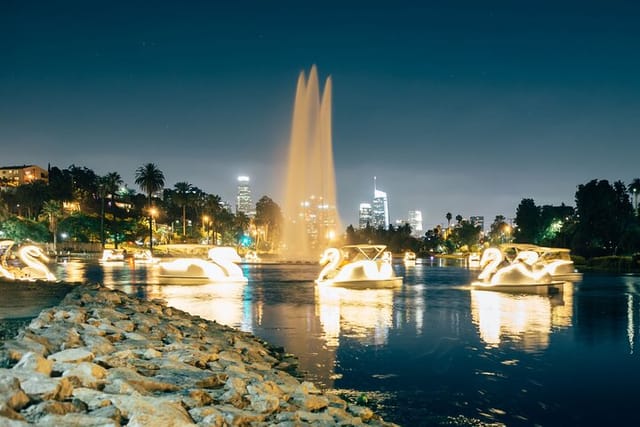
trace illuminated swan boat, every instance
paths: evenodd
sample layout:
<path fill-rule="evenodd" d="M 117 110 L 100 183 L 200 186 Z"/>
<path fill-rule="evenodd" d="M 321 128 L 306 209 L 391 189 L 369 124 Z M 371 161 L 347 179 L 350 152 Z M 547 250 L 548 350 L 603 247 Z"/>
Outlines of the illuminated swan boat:
<path fill-rule="evenodd" d="M 482 270 L 478 277 L 478 280 L 471 284 L 475 288 L 500 290 L 523 291 L 528 291 L 536 288 L 546 290 L 552 287 L 561 285 L 563 281 L 554 281 L 547 268 L 533 268 L 540 256 L 534 251 L 522 251 L 518 253 L 512 261 L 507 260 L 500 248 L 488 248 L 483 252 L 480 264 Z"/>
<path fill-rule="evenodd" d="M 402 285 L 402 277 L 395 276 L 391 263 L 391 252 L 385 251 L 386 245 L 361 245 L 350 245 L 339 248 L 327 248 L 321 257 L 320 263 L 323 267 L 316 281 L 317 285 L 330 286 L 339 286 L 355 288 L 389 288 Z"/>
<path fill-rule="evenodd" d="M 99 260 L 99 262 L 104 264 L 107 263 L 124 263 L 125 259 L 125 254 L 124 250 L 120 249 L 104 249 L 102 256 Z"/>
<path fill-rule="evenodd" d="M 538 258 L 533 262 L 532 267 L 534 271 L 544 270 L 550 274 L 553 280 L 567 281 L 574 282 L 582 279 L 582 274 L 576 271 L 574 264 L 571 258 L 569 249 L 562 248 L 544 247 L 531 244 L 518 244 L 513 243 L 500 245 L 499 249 L 504 254 L 509 251 L 519 254 L 523 252 L 535 252 Z"/>
<path fill-rule="evenodd" d="M 153 257 L 150 250 L 141 250 L 133 253 L 133 260 L 135 263 L 148 264 L 155 264 L 161 261 L 159 260 L 161 259 Z"/>
<path fill-rule="evenodd" d="M 17 252 L 17 256 L 10 254 L 15 242 L 10 240 L 0 241 L 0 277 L 12 280 L 33 281 L 37 280 L 56 281 L 56 278 L 46 265 L 49 261 L 49 259 L 40 247 L 33 245 L 24 245 L 19 248 Z"/>
<path fill-rule="evenodd" d="M 416 254 L 412 251 L 406 251 L 403 258 L 403 263 L 404 261 L 405 266 L 415 266 L 416 262 Z"/>
<path fill-rule="evenodd" d="M 243 274 L 241 268 L 235 264 L 242 261 L 234 247 L 217 247 L 208 250 L 208 259 L 192 258 L 179 258 L 172 261 L 165 262 L 161 262 L 157 265 L 158 269 L 158 278 L 163 282 L 168 283 L 191 284 L 201 284 L 215 282 L 247 282 L 247 278 Z"/>

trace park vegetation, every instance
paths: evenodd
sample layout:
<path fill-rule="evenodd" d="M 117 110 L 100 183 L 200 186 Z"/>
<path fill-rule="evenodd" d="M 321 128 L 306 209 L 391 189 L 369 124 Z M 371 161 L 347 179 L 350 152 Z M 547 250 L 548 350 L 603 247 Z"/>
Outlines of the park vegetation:
<path fill-rule="evenodd" d="M 278 251 L 283 218 L 279 205 L 266 195 L 257 200 L 254 217 L 242 212 L 236 212 L 216 194 L 210 194 L 183 180 L 167 188 L 163 172 L 154 163 L 147 163 L 135 170 L 135 182 L 140 192 L 127 187 L 117 171 L 101 176 L 89 168 L 73 165 L 63 169 L 54 166 L 49 169 L 49 182 L 38 180 L 16 187 L 0 184 L 0 239 L 48 243 L 63 250 L 70 250 L 89 242 L 100 249 L 108 246 L 183 243 L 200 243 L 231 246 L 265 253 Z M 415 236 L 408 224 L 376 228 L 369 226 L 359 230 L 349 225 L 338 244 L 376 243 L 386 244 L 392 252 L 414 251 L 421 256 L 443 254 L 462 254 L 481 251 L 485 247 L 507 242 L 530 243 L 546 246 L 569 248 L 578 257 L 617 265 L 628 262 L 615 257 L 627 256 L 632 264 L 640 251 L 640 220 L 638 214 L 638 196 L 640 192 L 640 179 L 635 179 L 627 186 L 621 181 L 593 180 L 578 186 L 575 195 L 575 206 L 538 206 L 532 198 L 523 198 L 516 209 L 514 221 L 508 221 L 504 215 L 497 215 L 486 232 L 460 214 L 454 216 L 448 211 L 444 216 L 447 223 L 428 230 L 422 236 Z"/>

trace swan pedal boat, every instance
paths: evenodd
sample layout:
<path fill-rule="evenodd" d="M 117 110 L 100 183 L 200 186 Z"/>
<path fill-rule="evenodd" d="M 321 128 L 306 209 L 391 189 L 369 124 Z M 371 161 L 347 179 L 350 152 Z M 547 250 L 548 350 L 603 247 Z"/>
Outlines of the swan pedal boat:
<path fill-rule="evenodd" d="M 505 254 L 509 251 L 513 251 L 517 254 L 524 251 L 532 251 L 538 254 L 538 258 L 533 267 L 539 267 L 546 268 L 549 270 L 552 280 L 564 282 L 574 282 L 582 280 L 583 274 L 576 271 L 570 255 L 570 250 L 565 248 L 544 247 L 532 244 L 504 243 L 499 246 L 500 251 Z"/>
<path fill-rule="evenodd" d="M 192 258 L 179 258 L 172 261 L 162 262 L 157 265 L 158 271 L 158 277 L 162 283 L 171 284 L 203 284 L 216 282 L 229 283 L 247 283 L 248 279 L 243 274 L 241 269 L 235 263 L 242 261 L 234 248 L 228 247 L 217 247 L 208 251 L 208 259 Z"/>
<path fill-rule="evenodd" d="M 385 251 L 387 245 L 348 245 L 341 248 L 327 248 L 320 259 L 320 264 L 324 265 L 315 283 L 322 286 L 336 286 L 355 289 L 374 289 L 395 288 L 401 286 L 403 282 L 403 278 L 394 274 L 391 263 L 392 259 L 391 252 Z"/>

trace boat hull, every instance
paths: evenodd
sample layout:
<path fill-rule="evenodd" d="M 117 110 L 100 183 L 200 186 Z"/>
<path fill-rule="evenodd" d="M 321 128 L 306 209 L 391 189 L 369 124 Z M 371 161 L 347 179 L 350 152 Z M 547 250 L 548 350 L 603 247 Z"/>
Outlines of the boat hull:
<path fill-rule="evenodd" d="M 547 283 L 529 283 L 507 284 L 494 284 L 476 281 L 471 283 L 471 288 L 478 290 L 485 290 L 505 292 L 516 293 L 534 293 L 543 294 L 556 293 L 560 291 L 564 283 L 563 281 L 554 281 Z"/>

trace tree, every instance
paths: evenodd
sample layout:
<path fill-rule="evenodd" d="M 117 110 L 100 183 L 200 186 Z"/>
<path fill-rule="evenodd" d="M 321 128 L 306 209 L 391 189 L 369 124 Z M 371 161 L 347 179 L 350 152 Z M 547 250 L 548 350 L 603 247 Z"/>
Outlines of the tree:
<path fill-rule="evenodd" d="M 490 227 L 488 235 L 490 241 L 493 245 L 509 242 L 511 239 L 511 226 L 506 222 L 506 218 L 502 215 L 497 215 L 494 220 Z"/>
<path fill-rule="evenodd" d="M 190 183 L 186 182 L 179 182 L 174 185 L 175 193 L 174 199 L 176 204 L 181 207 L 182 211 L 182 230 L 183 238 L 186 237 L 186 208 L 189 204 L 191 200 L 191 194 L 193 187 Z"/>
<path fill-rule="evenodd" d="M 124 183 L 118 172 L 111 172 L 106 175 L 98 179 L 98 189 L 101 200 L 101 240 L 102 246 L 104 249 L 105 240 L 104 233 L 105 199 L 108 194 L 110 197 L 111 212 L 113 217 L 112 230 L 114 234 L 114 240 L 115 248 L 118 249 L 118 242 L 116 224 L 117 224 L 115 203 L 116 199 L 116 195 L 120 187 Z"/>
<path fill-rule="evenodd" d="M 140 187 L 142 191 L 146 193 L 148 198 L 148 213 L 149 227 L 150 251 L 153 252 L 153 221 L 152 198 L 153 193 L 161 190 L 164 186 L 165 180 L 163 172 L 153 163 L 148 163 L 136 169 L 135 178 L 135 183 Z"/>
<path fill-rule="evenodd" d="M 264 234 L 265 245 L 267 249 L 272 248 L 278 244 L 280 229 L 282 222 L 282 213 L 279 205 L 267 196 L 263 196 L 256 204 L 256 211 L 255 222 L 258 227 Z M 261 235 L 260 230 L 259 231 L 257 236 Z"/>
<path fill-rule="evenodd" d="M 541 210 L 535 203 L 533 199 L 527 198 L 522 199 L 517 209 L 515 221 L 517 225 L 517 228 L 514 233 L 515 241 L 521 243 L 531 243 L 535 244 L 539 243 L 539 237 L 541 233 L 540 227 L 541 223 Z"/>
<path fill-rule="evenodd" d="M 460 249 L 466 246 L 468 250 L 472 250 L 472 248 L 478 245 L 480 236 L 481 228 L 479 225 L 477 226 L 465 220 L 461 220 L 458 225 L 452 233 L 451 238 L 454 244 L 456 249 Z"/>
<path fill-rule="evenodd" d="M 605 254 L 616 255 L 620 249 L 625 249 L 623 243 L 633 221 L 633 210 L 626 187 L 621 181 L 617 181 L 612 185 L 606 180 L 594 180 L 579 186 L 575 196 L 577 219 L 576 235 L 574 239 L 574 247 L 579 254 L 587 256 L 595 256 Z"/>
<path fill-rule="evenodd" d="M 449 229 L 450 225 L 450 222 L 452 218 L 452 214 L 449 212 L 447 212 L 445 216 L 447 220 L 448 224 L 447 226 Z"/>
<path fill-rule="evenodd" d="M 458 225 L 462 222 L 463 218 L 462 215 L 458 214 L 458 216 L 457 214 L 455 218 L 456 220 Z"/>
<path fill-rule="evenodd" d="M 629 192 L 633 195 L 634 201 L 633 207 L 636 214 L 637 216 L 638 214 L 638 193 L 640 193 L 640 178 L 635 178 L 628 186 L 628 187 Z"/>
<path fill-rule="evenodd" d="M 53 235 L 53 249 L 54 253 L 57 253 L 57 230 L 58 220 L 62 215 L 63 212 L 61 202 L 53 200 L 48 200 L 50 201 L 45 202 L 42 209 L 41 214 L 47 218 L 49 225 L 49 229 Z"/>

